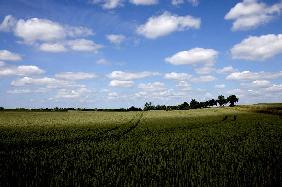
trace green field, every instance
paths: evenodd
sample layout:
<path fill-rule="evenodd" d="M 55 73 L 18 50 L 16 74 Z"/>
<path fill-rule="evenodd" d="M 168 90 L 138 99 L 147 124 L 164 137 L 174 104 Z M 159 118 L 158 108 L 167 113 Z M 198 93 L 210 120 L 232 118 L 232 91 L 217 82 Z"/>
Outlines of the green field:
<path fill-rule="evenodd" d="M 269 186 L 282 185 L 282 128 L 281 105 L 277 105 L 268 110 L 269 106 L 258 108 L 258 106 L 246 106 L 230 108 L 216 108 L 181 111 L 114 112 L 0 112 L 0 186 L 112 186 L 162 186 L 166 185 L 189 186 Z"/>

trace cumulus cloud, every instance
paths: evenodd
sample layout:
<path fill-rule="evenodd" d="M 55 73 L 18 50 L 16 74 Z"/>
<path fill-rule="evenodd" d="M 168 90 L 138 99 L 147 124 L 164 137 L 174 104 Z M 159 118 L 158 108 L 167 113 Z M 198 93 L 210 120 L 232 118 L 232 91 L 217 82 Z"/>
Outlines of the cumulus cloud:
<path fill-rule="evenodd" d="M 99 49 L 103 48 L 103 46 L 95 43 L 95 42 L 91 40 L 81 39 L 74 39 L 76 40 L 71 40 L 54 43 L 44 43 L 40 45 L 39 50 L 46 52 L 50 52 L 55 53 L 63 52 L 73 50 L 71 51 L 88 52 L 94 52 L 94 53 L 98 52 Z"/>
<path fill-rule="evenodd" d="M 137 28 L 137 33 L 145 37 L 150 39 L 154 39 L 160 37 L 170 34 L 173 32 L 186 30 L 191 29 L 196 29 L 200 28 L 201 22 L 202 21 L 198 18 L 193 17 L 188 15 L 186 16 L 182 16 L 174 15 L 168 12 L 164 12 L 163 14 L 156 16 L 150 17 L 145 24 L 141 25 Z"/>
<path fill-rule="evenodd" d="M 118 7 L 122 6 L 123 0 L 92 0 L 92 3 L 95 4 L 101 4 L 104 9 L 114 9 Z"/>
<path fill-rule="evenodd" d="M 241 85 L 248 88 L 252 87 L 253 88 L 266 88 L 271 86 L 272 85 L 270 81 L 266 80 L 256 80 L 254 81 L 253 81 L 249 83 L 241 83 Z"/>
<path fill-rule="evenodd" d="M 281 13 L 282 9 L 282 2 L 277 3 L 272 5 L 271 6 L 259 1 L 260 0 L 243 0 L 243 2 L 238 3 L 225 15 L 225 19 L 228 20 L 234 20 L 232 28 L 233 31 L 242 30 L 247 30 L 258 27 L 269 22 L 275 18 L 275 17 Z"/>
<path fill-rule="evenodd" d="M 7 50 L 0 50 L 0 60 L 7 61 L 17 61 L 22 60 L 22 57 L 18 54 L 11 52 Z"/>
<path fill-rule="evenodd" d="M 173 0 L 171 1 L 172 5 L 178 6 L 176 5 L 179 5 L 185 3 L 185 0 Z M 198 6 L 199 2 L 199 0 L 186 0 L 194 6 Z"/>
<path fill-rule="evenodd" d="M 262 78 L 265 79 L 277 79 L 282 77 L 282 71 L 278 72 L 263 72 L 265 71 L 258 72 L 244 71 L 242 72 L 235 72 L 230 74 L 225 78 L 228 80 L 248 81 L 259 80 Z"/>
<path fill-rule="evenodd" d="M 137 5 L 151 5 L 158 4 L 158 0 L 130 0 L 131 3 Z"/>
<path fill-rule="evenodd" d="M 37 41 L 46 42 L 61 40 L 67 37 L 77 37 L 93 35 L 93 31 L 91 29 L 84 27 L 74 27 L 66 25 L 62 25 L 58 23 L 47 19 L 34 18 L 26 19 L 28 20 L 20 19 L 18 20 L 10 15 L 9 15 L 4 18 L 4 19 L 1 25 L 0 30 L 5 31 L 10 31 L 14 32 L 15 35 L 21 38 L 24 42 L 28 43 L 32 43 Z"/>
<path fill-rule="evenodd" d="M 198 68 L 195 69 L 196 73 L 199 74 L 208 74 L 214 71 L 216 69 L 214 67 L 210 65 L 206 65 L 206 66 Z"/>
<path fill-rule="evenodd" d="M 67 51 L 67 50 L 63 44 L 57 43 L 44 43 L 42 44 L 41 44 L 39 48 L 41 51 L 48 52 L 56 53 L 63 52 Z"/>
<path fill-rule="evenodd" d="M 56 74 L 55 73 L 55 77 L 59 79 L 69 80 L 74 81 L 79 80 L 92 79 L 97 77 L 96 74 L 92 73 L 80 72 L 64 72 Z"/>
<path fill-rule="evenodd" d="M 13 30 L 17 23 L 17 21 L 13 16 L 9 15 L 7 17 L 6 15 L 3 21 L 0 25 L 0 31 L 7 32 L 9 32 Z"/>
<path fill-rule="evenodd" d="M 112 79 L 128 81 L 131 80 L 140 79 L 152 76 L 156 76 L 160 74 L 156 72 L 150 72 L 146 71 L 142 72 L 130 72 L 118 71 L 114 71 L 108 75 L 107 76 Z"/>
<path fill-rule="evenodd" d="M 231 66 L 227 66 L 225 67 L 221 68 L 223 69 L 219 69 L 218 68 L 217 73 L 224 74 L 232 73 L 238 71 Z"/>
<path fill-rule="evenodd" d="M 279 93 L 281 96 L 282 90 L 282 84 L 273 84 L 273 85 L 267 88 L 266 87 L 266 91 L 270 92 L 271 93 Z M 281 97 L 280 98 L 281 100 Z"/>
<path fill-rule="evenodd" d="M 55 78 L 47 77 L 42 77 L 38 78 L 28 77 L 27 76 L 13 81 L 11 83 L 12 86 L 20 87 L 27 86 L 42 86 L 46 88 L 55 88 L 70 87 L 74 87 L 77 86 L 72 83 L 72 82 L 65 80 L 60 80 Z"/>
<path fill-rule="evenodd" d="M 124 35 L 118 34 L 109 34 L 111 35 L 107 35 L 106 38 L 112 43 L 117 45 L 122 43 L 126 38 Z"/>
<path fill-rule="evenodd" d="M 6 91 L 8 92 L 6 93 L 13 94 L 22 94 L 37 93 L 45 93 L 49 91 L 48 89 L 44 88 L 40 88 L 32 89 L 28 88 L 18 89 L 15 88 L 11 90 Z"/>
<path fill-rule="evenodd" d="M 99 59 L 96 61 L 96 64 L 101 65 L 108 65 L 111 63 L 109 61 L 103 58 Z"/>
<path fill-rule="evenodd" d="M 9 32 L 9 31 L 14 33 L 14 35 L 22 39 L 23 43 L 27 44 L 32 45 L 39 48 L 39 50 L 46 52 L 51 52 L 55 53 L 68 51 L 72 50 L 76 51 L 95 52 L 102 48 L 102 45 L 97 44 L 91 40 L 84 39 L 81 37 L 86 37 L 94 34 L 92 30 L 86 27 L 76 26 L 63 25 L 59 23 L 46 19 L 35 18 L 25 19 L 17 19 L 10 15 L 7 15 L 4 19 L 0 26 L 0 31 Z"/>
<path fill-rule="evenodd" d="M 192 90 L 191 84 L 190 84 L 186 81 L 179 81 L 177 85 L 175 86 L 177 87 L 181 90 L 184 91 L 188 91 Z"/>
<path fill-rule="evenodd" d="M 201 76 L 192 78 L 191 81 L 196 83 L 205 82 L 210 82 L 215 80 L 217 79 L 213 76 L 209 75 L 204 75 L 206 76 Z"/>
<path fill-rule="evenodd" d="M 214 86 L 216 87 L 214 88 L 222 89 L 226 87 L 225 84 L 219 84 Z"/>
<path fill-rule="evenodd" d="M 184 0 L 173 0 L 171 1 L 172 5 L 179 5 L 184 3 Z"/>
<path fill-rule="evenodd" d="M 155 91 L 162 91 L 166 90 L 165 84 L 161 82 L 153 82 L 149 83 L 142 83 L 138 85 L 138 88 L 143 90 L 144 91 L 150 92 Z"/>
<path fill-rule="evenodd" d="M 84 87 L 80 87 L 82 88 L 70 89 L 59 89 L 55 97 L 55 99 L 75 99 L 79 98 L 84 97 L 91 92 L 88 88 Z"/>
<path fill-rule="evenodd" d="M 83 51 L 96 52 L 104 46 L 97 44 L 93 41 L 91 40 L 81 39 L 77 39 L 75 40 L 70 40 L 67 42 L 67 46 L 71 48 L 72 50 L 77 51 Z"/>
<path fill-rule="evenodd" d="M 180 81 L 188 80 L 191 79 L 192 75 L 185 73 L 180 73 L 173 72 L 169 73 L 166 73 L 164 76 L 165 79 Z"/>
<path fill-rule="evenodd" d="M 269 35 L 256 36 L 252 36 L 245 39 L 240 43 L 235 45 L 231 50 L 232 57 L 235 59 L 254 60 L 264 60 L 270 58 L 274 56 L 282 53 L 282 34 L 275 35 L 273 34 L 267 34 Z"/>
<path fill-rule="evenodd" d="M 181 51 L 177 53 L 170 57 L 165 58 L 165 61 L 171 64 L 176 65 L 185 65 L 200 64 L 204 64 L 209 65 L 214 63 L 218 55 L 218 52 L 212 49 L 196 48 L 191 49 L 186 51 Z"/>
<path fill-rule="evenodd" d="M 13 67 L 0 67 L 0 76 L 14 76 L 12 75 L 20 76 L 35 75 L 42 74 L 44 71 L 36 66 L 28 65 L 21 65 L 23 66 Z"/>
<path fill-rule="evenodd" d="M 132 87 L 134 83 L 133 81 L 129 80 L 111 80 L 109 85 L 113 87 Z"/>

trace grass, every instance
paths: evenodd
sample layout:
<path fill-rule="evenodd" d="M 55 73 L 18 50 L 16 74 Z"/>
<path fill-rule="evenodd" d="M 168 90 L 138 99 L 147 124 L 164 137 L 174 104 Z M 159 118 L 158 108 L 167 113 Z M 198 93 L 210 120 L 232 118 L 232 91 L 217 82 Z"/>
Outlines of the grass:
<path fill-rule="evenodd" d="M 0 186 L 129 186 L 161 186 L 165 185 L 194 186 L 273 186 L 282 184 L 282 122 L 281 115 L 261 113 L 249 107 L 238 107 L 234 108 L 218 108 L 183 111 L 117 112 L 0 112 Z"/>

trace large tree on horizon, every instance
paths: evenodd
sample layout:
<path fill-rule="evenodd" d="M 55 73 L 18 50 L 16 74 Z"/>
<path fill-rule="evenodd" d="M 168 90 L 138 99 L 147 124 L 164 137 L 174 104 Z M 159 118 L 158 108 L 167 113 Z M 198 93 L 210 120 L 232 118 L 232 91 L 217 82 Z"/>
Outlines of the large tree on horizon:
<path fill-rule="evenodd" d="M 237 95 L 230 95 L 227 99 L 228 102 L 230 102 L 230 107 L 234 107 L 235 106 L 235 102 L 236 104 L 239 100 L 240 99 L 235 96 Z"/>
<path fill-rule="evenodd" d="M 227 103 L 227 99 L 224 99 L 226 98 L 222 95 L 219 95 L 218 98 L 217 103 L 221 106 L 222 106 Z"/>

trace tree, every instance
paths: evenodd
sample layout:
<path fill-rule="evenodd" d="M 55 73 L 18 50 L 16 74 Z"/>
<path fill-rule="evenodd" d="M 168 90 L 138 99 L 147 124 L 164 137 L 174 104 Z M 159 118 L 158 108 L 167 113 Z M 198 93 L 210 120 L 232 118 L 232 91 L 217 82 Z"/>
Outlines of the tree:
<path fill-rule="evenodd" d="M 239 100 L 240 99 L 235 96 L 237 95 L 230 95 L 227 99 L 228 102 L 230 102 L 230 105 L 228 106 L 233 107 L 235 106 L 235 102 L 236 104 Z"/>
<path fill-rule="evenodd" d="M 180 105 L 179 106 L 179 110 L 188 110 L 189 108 L 189 104 L 186 102 L 185 102 Z"/>
<path fill-rule="evenodd" d="M 210 106 L 213 107 L 211 106 L 217 105 L 217 101 L 214 99 L 212 99 L 208 101 L 208 106 Z"/>
<path fill-rule="evenodd" d="M 192 99 L 190 103 L 190 108 L 195 109 L 200 107 L 199 104 L 199 102 L 194 99 Z"/>
<path fill-rule="evenodd" d="M 4 107 L 0 107 L 0 111 L 4 111 Z"/>
<path fill-rule="evenodd" d="M 146 102 L 144 106 L 144 111 L 153 110 L 154 110 L 155 107 L 153 106 L 151 102 Z"/>
<path fill-rule="evenodd" d="M 223 95 L 222 95 L 218 96 L 218 98 L 217 103 L 221 106 L 222 106 L 228 102 Z"/>

